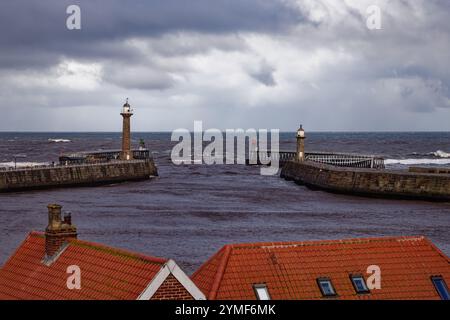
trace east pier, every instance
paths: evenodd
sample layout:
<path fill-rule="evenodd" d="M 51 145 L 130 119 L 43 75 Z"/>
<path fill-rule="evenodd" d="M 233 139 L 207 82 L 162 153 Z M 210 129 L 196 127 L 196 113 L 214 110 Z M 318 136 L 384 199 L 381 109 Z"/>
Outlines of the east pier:
<path fill-rule="evenodd" d="M 301 125 L 297 133 L 297 150 L 293 152 L 280 152 L 279 157 L 283 159 L 281 173 L 281 177 L 287 180 L 292 180 L 299 184 L 305 185 L 311 188 L 320 189 L 331 192 L 374 197 L 388 198 L 417 199 L 435 201 L 450 201 L 450 167 L 410 167 L 406 170 L 399 170 L 385 169 L 383 157 L 365 155 L 338 153 L 305 153 L 305 134 Z"/>

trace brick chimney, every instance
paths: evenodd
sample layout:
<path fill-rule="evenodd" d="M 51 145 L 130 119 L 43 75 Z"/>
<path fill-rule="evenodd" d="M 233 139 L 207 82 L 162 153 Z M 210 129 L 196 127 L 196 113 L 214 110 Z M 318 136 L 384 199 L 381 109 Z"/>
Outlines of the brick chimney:
<path fill-rule="evenodd" d="M 75 226 L 71 222 L 71 218 L 70 213 L 66 214 L 63 221 L 61 219 L 61 210 L 62 206 L 55 204 L 48 204 L 48 225 L 45 231 L 45 254 L 48 259 L 54 256 L 66 241 L 71 238 L 77 238 L 77 231 Z"/>

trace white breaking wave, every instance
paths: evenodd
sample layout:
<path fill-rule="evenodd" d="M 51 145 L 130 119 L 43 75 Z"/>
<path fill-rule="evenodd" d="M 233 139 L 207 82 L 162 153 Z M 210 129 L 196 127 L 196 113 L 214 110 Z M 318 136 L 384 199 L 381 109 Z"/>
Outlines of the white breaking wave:
<path fill-rule="evenodd" d="M 438 150 L 438 151 L 431 153 L 433 155 L 437 157 L 444 158 L 450 158 L 450 153 L 445 152 L 441 150 Z"/>
<path fill-rule="evenodd" d="M 71 140 L 65 139 L 53 139 L 49 138 L 48 141 L 53 142 L 60 143 L 64 143 L 71 142 Z"/>
<path fill-rule="evenodd" d="M 450 164 L 450 158 L 448 159 L 386 159 L 385 162 L 386 165 L 392 165 L 396 164 L 405 165 L 417 165 L 415 164 L 426 165 L 430 164 L 439 165 L 443 165 Z"/>
<path fill-rule="evenodd" d="M 17 162 L 17 168 L 29 167 L 33 167 L 38 166 L 48 165 L 50 163 L 44 162 Z M 14 162 L 2 162 L 4 163 L 0 163 L 0 167 L 7 168 L 12 168 L 16 165 L 15 164 Z"/>

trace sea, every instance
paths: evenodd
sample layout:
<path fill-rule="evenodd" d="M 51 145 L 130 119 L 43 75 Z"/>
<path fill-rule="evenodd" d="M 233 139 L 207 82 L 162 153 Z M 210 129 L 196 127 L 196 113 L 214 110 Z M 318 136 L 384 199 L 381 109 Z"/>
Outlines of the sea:
<path fill-rule="evenodd" d="M 171 149 L 177 142 L 171 140 L 171 132 L 133 132 L 133 144 L 137 146 L 141 138 L 151 151 L 160 175 L 147 181 L 118 183 L 104 186 L 55 189 L 0 194 L 0 265 L 2 265 L 32 230 L 43 231 L 47 224 L 47 203 L 63 204 L 63 210 L 72 212 L 72 220 L 78 229 L 79 238 L 154 256 L 174 259 L 187 273 L 191 273 L 225 244 L 249 242 L 293 241 L 371 237 L 418 235 L 428 236 L 445 254 L 450 255 L 450 203 L 409 200 L 379 199 L 329 193 L 310 189 L 282 179 L 278 176 L 262 176 L 258 166 L 193 164 L 176 165 L 171 162 Z M 307 132 L 306 151 L 346 152 L 379 155 L 385 157 L 387 168 L 404 169 L 409 165 L 450 166 L 450 132 Z M 37 165 L 57 162 L 60 154 L 69 152 L 120 148 L 121 133 L 66 133 L 2 132 L 0 136 L 0 167 Z M 295 132 L 282 132 L 280 136 L 280 150 L 295 150 Z"/>

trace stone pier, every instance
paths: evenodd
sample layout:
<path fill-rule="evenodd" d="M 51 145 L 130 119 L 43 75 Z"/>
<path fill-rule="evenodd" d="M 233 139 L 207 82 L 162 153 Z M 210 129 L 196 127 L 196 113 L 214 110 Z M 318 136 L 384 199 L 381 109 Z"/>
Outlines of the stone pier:
<path fill-rule="evenodd" d="M 62 165 L 51 167 L 10 170 L 0 171 L 0 192 L 16 191 L 34 189 L 38 189 L 58 187 L 89 186 L 136 180 L 144 180 L 157 175 L 157 169 L 152 159 L 145 160 L 112 161 L 106 163 L 90 164 L 70 165 L 66 166 Z"/>
<path fill-rule="evenodd" d="M 341 167 L 309 161 L 287 161 L 281 172 L 281 177 L 289 180 L 293 180 L 300 184 L 332 192 L 379 197 L 387 197 L 417 199 L 423 199 L 437 201 L 450 201 L 450 174 L 447 170 L 444 173 L 428 172 L 425 169 L 408 171 L 382 170 L 366 168 L 359 168 Z"/>

